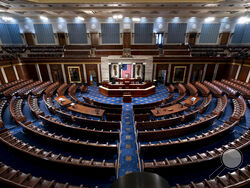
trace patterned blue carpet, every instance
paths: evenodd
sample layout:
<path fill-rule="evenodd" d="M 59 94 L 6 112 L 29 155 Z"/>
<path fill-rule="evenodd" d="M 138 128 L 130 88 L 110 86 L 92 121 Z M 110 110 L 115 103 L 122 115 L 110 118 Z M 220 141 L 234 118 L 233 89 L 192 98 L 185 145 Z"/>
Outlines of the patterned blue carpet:
<path fill-rule="evenodd" d="M 140 171 L 139 165 L 138 146 L 136 139 L 135 131 L 133 114 L 132 105 L 129 103 L 123 105 L 122 118 L 121 137 L 120 144 L 120 148 L 119 163 L 118 176 L 121 176 L 131 172 L 136 172 Z"/>
<path fill-rule="evenodd" d="M 160 86 L 156 87 L 156 93 L 148 97 L 136 97 L 132 98 L 132 103 L 123 103 L 122 97 L 107 97 L 100 94 L 97 86 L 90 86 L 87 93 L 82 94 L 78 93 L 76 95 L 80 100 L 82 95 L 90 98 L 96 101 L 104 103 L 115 104 L 119 104 L 123 105 L 122 118 L 121 136 L 120 145 L 120 154 L 118 157 L 119 162 L 118 169 L 118 176 L 121 176 L 131 172 L 136 172 L 140 171 L 140 163 L 138 153 L 139 153 L 138 149 L 138 145 L 136 141 L 135 129 L 134 125 L 133 114 L 133 104 L 139 104 L 152 103 L 166 98 L 169 94 L 165 86 Z"/>
<path fill-rule="evenodd" d="M 157 86 L 155 94 L 149 97 L 134 97 L 132 103 L 123 103 L 121 97 L 106 97 L 100 94 L 97 86 L 90 86 L 88 92 L 84 94 L 77 92 L 76 96 L 82 101 L 82 96 L 85 96 L 100 102 L 104 103 L 119 104 L 123 105 L 120 147 L 121 152 L 119 156 L 114 156 L 113 161 L 118 158 L 119 160 L 118 176 L 121 176 L 127 173 L 140 171 L 140 157 L 145 160 L 144 156 L 138 156 L 138 151 L 135 132 L 132 108 L 134 104 L 139 104 L 150 103 L 161 100 L 167 97 L 169 94 L 165 86 Z M 49 180 L 55 179 L 56 181 L 63 182 L 68 182 L 74 185 L 84 184 L 93 187 L 97 185 L 100 187 L 110 187 L 110 184 L 116 179 L 113 176 L 108 179 L 97 179 L 94 177 L 86 177 L 80 174 L 73 174 L 69 171 L 61 171 L 55 168 L 39 164 L 35 161 L 31 161 L 11 152 L 0 144 L 0 152 L 1 150 L 0 161 L 1 161 L 10 166 L 21 171 L 37 176 L 41 176 Z M 70 155 L 77 158 L 82 157 L 88 159 L 88 157 L 84 151 L 77 151 L 73 152 L 66 149 L 61 149 L 40 140 L 31 137 L 23 132 L 22 128 L 17 126 L 10 115 L 8 105 L 3 114 L 4 123 L 6 128 L 10 129 L 13 134 L 21 140 L 37 147 L 52 151 L 54 153 L 62 153 L 65 157 Z M 178 157 L 182 157 L 204 151 L 213 149 L 236 139 L 243 134 L 250 125 L 250 109 L 248 108 L 245 116 L 238 126 L 235 127 L 233 132 L 224 137 L 219 141 L 207 145 L 203 148 L 191 149 L 193 150 L 172 155 L 160 156 L 172 159 Z M 200 181 L 208 177 L 214 169 L 209 167 L 200 172 L 194 171 L 191 173 L 183 175 L 173 176 L 169 175 L 165 177 L 171 185 L 175 185 L 176 183 L 185 184 L 191 181 Z M 41 128 L 46 129 L 40 122 L 41 121 L 35 119 L 29 108 L 26 99 L 22 110 L 28 121 L 32 121 L 37 126 Z M 213 129 L 229 118 L 233 111 L 232 103 L 230 99 L 225 111 L 220 120 L 206 130 Z M 44 111 L 46 115 L 51 115 L 61 120 L 56 115 L 52 115 L 47 109 L 44 102 L 40 98 L 39 103 L 40 108 Z M 204 115 L 211 113 L 217 104 L 216 99 L 213 100 L 205 114 L 197 116 L 196 120 Z M 249 157 L 250 151 L 244 152 L 244 159 L 241 167 L 249 163 L 250 158 Z M 195 134 L 201 134 L 202 131 L 185 135 L 188 136 L 192 136 Z M 179 95 L 175 94 L 174 99 Z M 223 171 L 222 174 L 224 174 L 228 171 Z M 147 159 L 150 161 L 153 159 Z"/>
<path fill-rule="evenodd" d="M 88 97 L 94 100 L 104 103 L 115 104 L 119 104 L 123 105 L 124 104 L 122 101 L 122 97 L 107 97 L 100 94 L 97 86 L 89 86 L 88 92 L 83 94 L 77 93 L 77 96 L 80 100 L 82 95 L 86 97 Z M 169 94 L 165 86 L 160 86 L 156 87 L 156 93 L 148 97 L 133 97 L 131 105 L 138 104 L 152 103 L 163 99 L 167 97 Z"/>

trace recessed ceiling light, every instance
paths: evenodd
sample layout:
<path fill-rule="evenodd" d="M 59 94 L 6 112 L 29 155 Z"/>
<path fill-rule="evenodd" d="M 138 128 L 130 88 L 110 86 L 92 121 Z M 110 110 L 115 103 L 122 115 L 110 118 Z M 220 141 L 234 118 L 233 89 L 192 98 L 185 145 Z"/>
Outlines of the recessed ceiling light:
<path fill-rule="evenodd" d="M 86 10 L 82 12 L 84 12 L 84 13 L 92 15 L 95 14 L 95 11 L 90 10 Z"/>
<path fill-rule="evenodd" d="M 118 4 L 109 4 L 109 6 L 111 6 L 116 7 L 120 5 Z"/>
<path fill-rule="evenodd" d="M 137 17 L 133 17 L 132 20 L 134 22 L 140 22 L 141 19 Z"/>
<path fill-rule="evenodd" d="M 113 15 L 113 19 L 122 19 L 123 17 L 123 15 L 119 14 L 117 15 Z"/>
<path fill-rule="evenodd" d="M 76 19 L 82 21 L 86 20 L 82 17 L 78 16 L 77 16 Z"/>
<path fill-rule="evenodd" d="M 205 7 L 217 7 L 219 5 L 217 4 L 206 4 Z"/>
<path fill-rule="evenodd" d="M 49 19 L 45 16 L 40 16 L 40 19 L 44 21 L 47 21 Z"/>
<path fill-rule="evenodd" d="M 241 24 L 245 24 L 249 22 L 250 22 L 250 18 L 248 17 L 241 17 L 238 19 L 238 23 Z"/>
<path fill-rule="evenodd" d="M 205 23 L 212 22 L 215 20 L 215 17 L 207 17 L 207 19 L 206 17 L 204 21 L 207 22 Z"/>
<path fill-rule="evenodd" d="M 12 21 L 15 20 L 11 17 L 5 16 L 3 16 L 1 17 L 4 22 Z"/>

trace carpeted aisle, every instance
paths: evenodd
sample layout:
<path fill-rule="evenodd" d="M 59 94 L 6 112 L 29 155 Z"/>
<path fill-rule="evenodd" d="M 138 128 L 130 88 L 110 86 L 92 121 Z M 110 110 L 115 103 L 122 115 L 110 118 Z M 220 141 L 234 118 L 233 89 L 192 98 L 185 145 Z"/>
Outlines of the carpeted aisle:
<path fill-rule="evenodd" d="M 129 103 L 125 104 L 123 104 L 122 119 L 121 135 L 120 146 L 120 151 L 118 161 L 119 159 L 118 166 L 118 176 L 122 176 L 126 174 L 127 173 L 140 171 L 139 159 L 138 152 L 138 145 L 136 141 L 136 138 L 134 125 L 133 110 L 133 106 Z"/>

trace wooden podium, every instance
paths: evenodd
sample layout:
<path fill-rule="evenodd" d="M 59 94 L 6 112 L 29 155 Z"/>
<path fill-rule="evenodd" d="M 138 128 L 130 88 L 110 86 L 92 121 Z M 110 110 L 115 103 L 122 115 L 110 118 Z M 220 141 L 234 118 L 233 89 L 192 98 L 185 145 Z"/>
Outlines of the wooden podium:
<path fill-rule="evenodd" d="M 127 92 L 123 94 L 123 102 L 126 103 L 131 103 L 132 101 L 132 97 L 130 92 Z"/>

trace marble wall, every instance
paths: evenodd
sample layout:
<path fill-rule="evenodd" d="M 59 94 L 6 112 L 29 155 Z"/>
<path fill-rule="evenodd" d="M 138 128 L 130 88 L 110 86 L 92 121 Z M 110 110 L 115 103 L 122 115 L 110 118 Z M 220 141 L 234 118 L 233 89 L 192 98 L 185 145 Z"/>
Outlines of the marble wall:
<path fill-rule="evenodd" d="M 101 60 L 101 69 L 102 81 L 109 81 L 109 65 L 112 64 L 117 64 L 117 69 L 119 66 L 119 62 L 120 64 L 120 65 L 125 64 L 137 64 L 144 65 L 145 67 L 145 80 L 149 80 L 152 81 L 153 69 L 153 57 L 151 56 L 137 56 L 126 58 L 119 56 L 109 56 L 107 57 L 102 57 Z M 143 69 L 141 65 L 141 70 L 139 74 L 140 78 L 142 75 L 142 73 Z M 135 72 L 135 76 L 136 78 L 138 77 L 136 72 Z M 135 71 L 136 71 L 137 70 L 137 66 L 135 66 Z M 133 67 L 132 70 L 131 75 L 133 75 Z M 111 76 L 114 76 L 112 72 L 111 71 Z M 119 76 L 119 73 L 118 74 Z"/>

